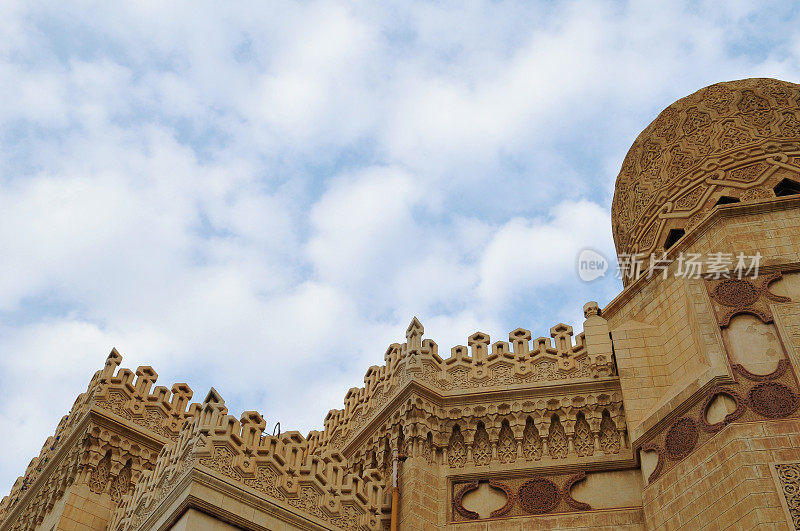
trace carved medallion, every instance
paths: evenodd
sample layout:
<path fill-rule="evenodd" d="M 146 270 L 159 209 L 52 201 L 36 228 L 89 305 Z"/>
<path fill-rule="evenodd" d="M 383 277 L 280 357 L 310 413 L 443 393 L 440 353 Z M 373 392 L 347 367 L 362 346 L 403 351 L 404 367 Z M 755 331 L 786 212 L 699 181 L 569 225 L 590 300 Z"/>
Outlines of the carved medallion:
<path fill-rule="evenodd" d="M 772 323 L 773 317 L 769 306 L 771 302 L 789 302 L 790 298 L 773 294 L 769 290 L 769 284 L 781 278 L 781 272 L 775 272 L 748 279 L 731 278 L 719 279 L 706 278 L 710 296 L 715 304 L 715 313 L 720 327 L 724 328 L 728 326 L 732 317 L 741 313 L 748 313 L 758 317 L 765 323 Z"/>
<path fill-rule="evenodd" d="M 798 406 L 798 396 L 787 386 L 777 382 L 763 382 L 752 387 L 748 394 L 748 400 L 751 407 L 759 414 L 765 417 L 772 418 L 782 418 L 790 415 L 795 412 Z"/>
<path fill-rule="evenodd" d="M 693 450 L 698 440 L 698 430 L 696 422 L 692 418 L 686 417 L 679 419 L 671 426 L 666 435 L 664 443 L 665 451 L 670 458 L 675 460 L 683 458 Z"/>
<path fill-rule="evenodd" d="M 545 514 L 550 512 L 555 509 L 559 502 L 560 496 L 560 492 L 555 483 L 548 479 L 538 477 L 529 480 L 522 485 L 519 490 L 517 496 L 522 507 L 528 512 L 532 514 Z"/>
<path fill-rule="evenodd" d="M 718 284 L 714 290 L 713 295 L 723 305 L 736 308 L 749 306 L 758 300 L 760 295 L 758 290 L 752 284 L 746 280 L 740 279 L 727 279 Z"/>

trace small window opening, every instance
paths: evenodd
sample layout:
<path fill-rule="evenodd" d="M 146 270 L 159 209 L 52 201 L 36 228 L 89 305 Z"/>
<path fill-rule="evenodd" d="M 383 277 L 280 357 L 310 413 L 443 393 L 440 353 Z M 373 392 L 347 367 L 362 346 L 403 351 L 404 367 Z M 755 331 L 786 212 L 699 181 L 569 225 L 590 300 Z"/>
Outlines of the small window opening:
<path fill-rule="evenodd" d="M 673 246 L 686 232 L 682 229 L 671 229 L 668 234 L 666 240 L 664 244 L 664 249 L 667 250 Z"/>
<path fill-rule="evenodd" d="M 777 184 L 774 188 L 775 195 L 778 197 L 800 194 L 800 183 L 787 178 L 785 178 Z"/>
<path fill-rule="evenodd" d="M 613 370 L 613 374 L 611 375 L 616 375 L 618 374 L 616 357 L 615 354 L 615 349 L 613 340 L 613 336 L 611 332 L 609 332 L 609 338 L 611 343 L 611 347 L 612 351 L 611 358 Z"/>
<path fill-rule="evenodd" d="M 717 200 L 716 205 L 722 205 L 726 204 L 739 203 L 741 199 L 729 196 L 722 196 Z"/>

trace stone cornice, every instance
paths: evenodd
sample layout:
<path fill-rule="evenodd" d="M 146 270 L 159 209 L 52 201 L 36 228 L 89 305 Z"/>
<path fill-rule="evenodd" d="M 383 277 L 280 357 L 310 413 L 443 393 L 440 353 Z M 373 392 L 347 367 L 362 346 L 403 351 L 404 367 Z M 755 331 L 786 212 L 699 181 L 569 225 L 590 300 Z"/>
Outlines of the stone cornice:
<path fill-rule="evenodd" d="M 166 531 L 176 524 L 189 509 L 195 509 L 243 529 L 258 531 L 265 531 L 272 529 L 259 524 L 255 519 L 245 517 L 239 512 L 234 512 L 224 507 L 219 500 L 231 500 L 242 503 L 252 509 L 304 530 L 330 530 L 336 528 L 325 522 L 309 515 L 300 514 L 252 488 L 220 475 L 213 470 L 196 462 L 170 490 L 168 495 L 161 500 L 153 511 L 141 524 L 141 528 L 157 531 Z M 209 489 L 211 493 L 205 491 L 202 487 Z"/>
<path fill-rule="evenodd" d="M 574 336 L 572 327 L 562 323 L 550 328 L 550 338 L 542 337 L 533 339 L 530 331 L 520 328 L 509 333 L 509 342 L 499 341 L 491 343 L 488 335 L 478 332 L 469 337 L 468 346 L 453 346 L 450 358 L 440 358 L 436 342 L 422 338 L 424 329 L 417 319 L 413 319 L 406 333 L 407 343 L 390 345 L 385 355 L 386 365 L 369 367 L 364 379 L 365 387 L 350 389 L 345 397 L 343 409 L 331 410 L 326 417 L 324 431 L 309 434 L 313 452 L 329 449 L 336 451 L 352 445 L 352 440 L 360 437 L 368 424 L 394 401 L 411 381 L 421 384 L 421 392 L 430 391 L 438 403 L 446 401 L 456 404 L 495 399 L 498 394 L 510 396 L 535 390 L 541 397 L 572 385 L 577 389 L 587 382 L 590 389 L 596 382 L 614 374 L 613 350 L 606 320 L 598 315 L 597 303 L 589 302 L 584 308 L 584 331 Z"/>
<path fill-rule="evenodd" d="M 573 461 L 566 463 L 547 466 L 519 467 L 504 469 L 497 468 L 490 471 L 476 467 L 465 467 L 447 475 L 448 479 L 454 482 L 478 479 L 482 480 L 494 476 L 501 476 L 505 478 L 517 477 L 524 478 L 533 475 L 546 475 L 569 474 L 581 472 L 593 472 L 611 470 L 624 470 L 638 467 L 638 458 L 631 449 L 626 449 L 625 455 L 616 456 L 612 459 L 605 457 L 590 457 L 580 461 Z"/>
<path fill-rule="evenodd" d="M 621 392 L 619 377 L 606 377 L 599 379 L 574 380 L 563 383 L 548 382 L 549 385 L 526 384 L 507 389 L 484 390 L 469 392 L 449 392 L 441 393 L 413 378 L 405 384 L 387 404 L 359 430 L 358 435 L 350 440 L 341 450 L 344 455 L 350 457 L 358 447 L 366 441 L 374 431 L 390 417 L 399 406 L 416 394 L 429 400 L 439 407 L 449 407 L 476 404 L 485 404 L 510 400 L 538 400 L 562 396 L 579 395 L 584 393 Z"/>
<path fill-rule="evenodd" d="M 143 430 L 142 427 L 106 409 L 100 407 L 96 405 L 92 405 L 91 409 L 87 414 L 99 425 L 114 431 L 129 440 L 138 442 L 152 449 L 157 453 L 166 443 L 171 442 L 167 438 L 148 430 Z"/>

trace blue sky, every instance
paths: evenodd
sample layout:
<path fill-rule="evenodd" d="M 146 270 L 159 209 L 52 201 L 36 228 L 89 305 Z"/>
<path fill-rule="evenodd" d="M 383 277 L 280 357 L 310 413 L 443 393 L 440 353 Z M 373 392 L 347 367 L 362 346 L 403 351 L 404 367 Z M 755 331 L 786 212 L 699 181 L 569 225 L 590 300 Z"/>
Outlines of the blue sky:
<path fill-rule="evenodd" d="M 407 323 L 417 315 L 444 355 L 478 329 L 499 340 L 518 327 L 530 328 L 536 338 L 561 320 L 581 330 L 583 302 L 607 303 L 622 287 L 612 275 L 586 285 L 575 273 L 576 253 L 587 245 L 613 256 L 609 213 L 615 175 L 632 140 L 667 104 L 716 81 L 761 76 L 800 81 L 800 15 L 791 3 L 726 2 L 722 13 L 717 2 L 591 2 L 291 3 L 145 2 L 0 2 L 0 357 L 0 423 L 14 427 L 0 458 L 0 478 L 9 488 L 114 346 L 124 355 L 124 366 L 153 365 L 162 385 L 187 381 L 199 400 L 213 384 L 226 399 L 232 414 L 254 408 L 286 429 L 319 429 L 328 409 L 340 407 L 346 390 L 361 384 L 366 367 L 381 363 L 387 345 L 403 339 Z"/>

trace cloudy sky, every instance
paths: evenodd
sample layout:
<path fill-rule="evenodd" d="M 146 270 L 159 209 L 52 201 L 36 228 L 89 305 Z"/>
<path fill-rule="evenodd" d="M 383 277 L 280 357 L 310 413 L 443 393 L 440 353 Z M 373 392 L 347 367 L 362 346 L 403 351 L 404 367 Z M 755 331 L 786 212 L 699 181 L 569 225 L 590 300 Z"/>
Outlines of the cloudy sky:
<path fill-rule="evenodd" d="M 478 329 L 500 340 L 521 325 L 539 337 L 561 320 L 581 330 L 583 302 L 608 303 L 622 286 L 612 275 L 589 284 L 579 281 L 574 266 L 579 249 L 589 246 L 613 256 L 609 212 L 615 176 L 634 137 L 669 103 L 712 82 L 760 75 L 800 81 L 800 16 L 790 3 L 727 2 L 723 13 L 717 3 L 495 2 L 305 2 L 301 3 L 171 2 L 26 2 L 0 1 L 0 298 L 0 423 L 8 428 L 0 455 L 0 482 L 9 488 L 114 346 L 124 355 L 124 366 L 153 365 L 163 385 L 187 381 L 199 399 L 214 384 L 234 414 L 254 408 L 286 429 L 314 430 L 372 364 L 381 364 L 387 344 L 402 340 L 410 318 L 416 314 L 444 354 Z"/>

